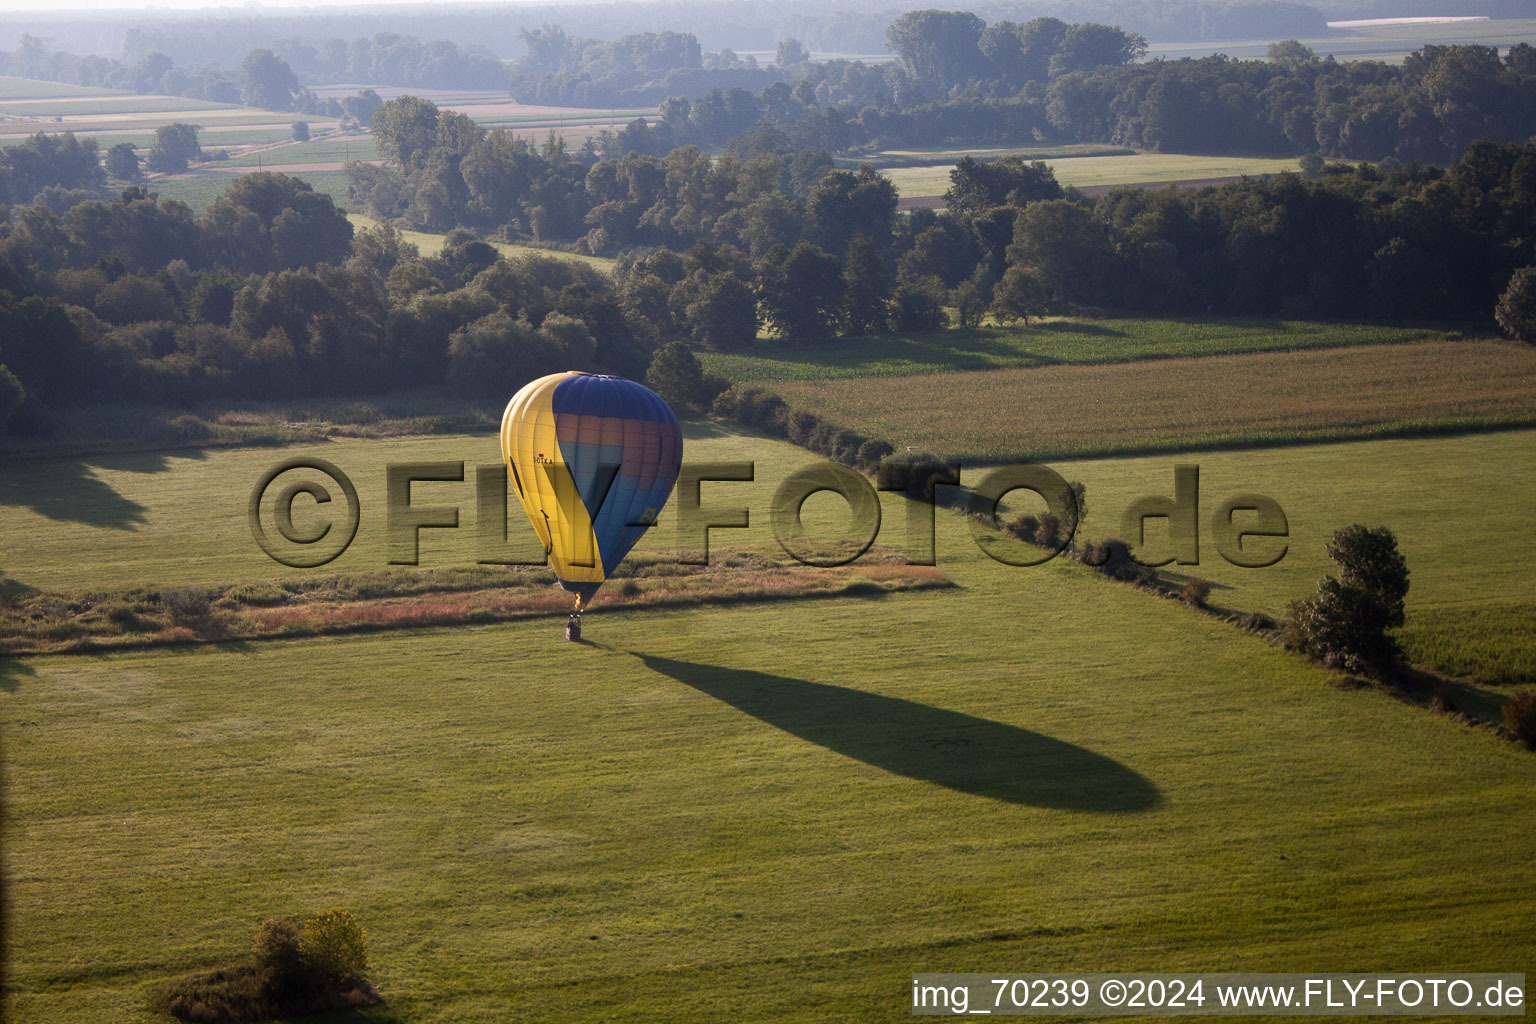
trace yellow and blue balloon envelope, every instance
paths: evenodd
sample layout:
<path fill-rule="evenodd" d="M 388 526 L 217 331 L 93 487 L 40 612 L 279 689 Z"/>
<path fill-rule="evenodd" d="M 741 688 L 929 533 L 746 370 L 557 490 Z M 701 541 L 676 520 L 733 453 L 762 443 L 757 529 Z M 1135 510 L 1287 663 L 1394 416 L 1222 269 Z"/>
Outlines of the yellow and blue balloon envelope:
<path fill-rule="evenodd" d="M 678 420 L 666 402 L 648 388 L 620 377 L 566 371 L 530 381 L 513 396 L 505 411 L 501 433 L 502 453 L 516 492 L 562 586 L 577 595 L 576 607 L 581 610 L 659 515 L 676 481 L 682 458 L 682 435 Z"/>

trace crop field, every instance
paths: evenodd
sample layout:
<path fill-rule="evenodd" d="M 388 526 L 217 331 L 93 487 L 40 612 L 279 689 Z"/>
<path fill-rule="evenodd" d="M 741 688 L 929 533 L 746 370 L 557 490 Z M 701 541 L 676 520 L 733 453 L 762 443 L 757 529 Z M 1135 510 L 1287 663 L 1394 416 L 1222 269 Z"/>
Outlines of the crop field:
<path fill-rule="evenodd" d="M 956 458 L 985 461 L 1284 443 L 1536 423 L 1536 350 L 1517 343 L 1492 340 L 1432 341 L 1341 349 L 1275 352 L 1091 366 L 1053 366 L 892 377 L 783 382 L 774 387 L 793 407 L 806 409 L 862 434 Z"/>
<path fill-rule="evenodd" d="M 1536 761 L 1508 741 L 1368 691 L 1330 687 L 1326 673 L 1227 625 L 1066 564 L 1010 569 L 980 556 L 955 517 L 939 517 L 938 562 L 958 591 L 590 616 L 587 645 L 567 645 L 550 621 L 116 654 L 0 660 L 0 707 L 7 739 L 10 1010 L 21 1019 L 150 1021 L 146 993 L 166 976 L 241 954 L 257 919 L 345 904 L 368 927 L 372 975 L 388 1002 L 363 1020 L 906 1020 L 905 979 L 915 970 L 982 970 L 1013 962 L 1046 969 L 1476 969 L 1536 944 Z M 1 510 L 9 536 L 69 534 L 76 553 L 103 554 L 106 578 L 172 578 L 183 557 L 207 571 L 277 577 L 274 563 L 245 565 L 242 513 L 248 474 L 279 452 L 223 452 L 80 474 L 144 507 L 142 519 L 78 523 L 78 502 L 60 501 L 46 521 L 20 520 L 13 495 Z M 690 436 L 688 459 L 755 458 L 758 479 L 705 493 L 755 510 L 804 451 L 700 425 Z M 336 442 L 321 449 L 373 497 L 383 462 L 418 458 L 478 459 L 495 438 Z M 1373 442 L 1325 473 L 1366 465 L 1410 494 L 1422 471 L 1511 453 L 1492 436 L 1414 442 L 1444 449 L 1402 462 L 1370 452 L 1406 442 Z M 1344 479 L 1345 498 L 1315 490 L 1295 511 L 1297 551 L 1356 513 L 1366 486 Z M 9 576 L 60 584 L 58 560 L 7 549 Z M 1527 481 L 1508 478 L 1486 501 L 1513 506 Z M 152 549 L 111 553 L 138 533 L 153 534 Z M 376 544 L 376 522 L 365 519 L 357 544 Z M 454 500 L 432 483 L 416 501 Z M 423 563 L 454 557 L 425 542 Z M 1448 508 L 1424 502 L 1426 526 Z"/>
<path fill-rule="evenodd" d="M 1147 151 L 1128 155 L 1046 158 L 1061 185 L 1087 187 L 1199 180 L 1246 175 L 1271 174 L 1298 169 L 1296 158 L 1274 158 L 1172 154 Z M 894 181 L 901 199 L 941 196 L 949 189 L 951 165 L 919 167 L 882 167 L 881 172 Z"/>
<path fill-rule="evenodd" d="M 1423 329 L 1329 322 L 1210 319 L 1049 318 L 1036 320 L 1027 325 L 989 326 L 976 329 L 838 340 L 812 351 L 769 341 L 759 342 L 750 353 L 699 353 L 707 369 L 736 381 L 756 384 L 1008 368 L 1024 368 L 1058 364 L 1097 364 L 1151 359 L 1399 343 L 1443 337 L 1439 332 Z"/>
<path fill-rule="evenodd" d="M 1331 28 L 1326 36 L 1300 40 L 1322 57 L 1331 55 L 1341 60 L 1356 59 L 1400 63 L 1404 56 L 1428 44 L 1451 45 L 1475 44 L 1495 46 L 1503 50 L 1519 42 L 1536 43 L 1536 18 L 1507 18 L 1433 23 L 1380 23 Z M 1265 57 L 1270 40 L 1251 41 L 1201 42 L 1158 42 L 1149 47 L 1148 58 L 1203 57 L 1218 53 L 1237 58 Z"/>

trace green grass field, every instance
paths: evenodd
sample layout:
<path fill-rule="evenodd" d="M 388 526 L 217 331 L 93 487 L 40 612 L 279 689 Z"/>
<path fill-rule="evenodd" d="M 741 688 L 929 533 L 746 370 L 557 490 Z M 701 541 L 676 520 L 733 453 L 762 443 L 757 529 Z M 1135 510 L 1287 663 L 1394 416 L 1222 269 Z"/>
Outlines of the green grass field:
<path fill-rule="evenodd" d="M 1102 186 L 1197 180 L 1232 176 L 1271 174 L 1298 169 L 1296 158 L 1268 158 L 1138 152 L 1133 155 L 1091 156 L 1046 159 L 1061 184 L 1081 187 Z M 941 196 L 949 189 L 951 165 L 921 167 L 884 167 L 880 170 L 894 182 L 902 199 Z"/>
<path fill-rule="evenodd" d="M 259 161 L 268 166 L 291 164 L 325 163 L 352 160 L 370 161 L 380 159 L 376 144 L 370 136 L 350 136 L 346 138 L 317 140 L 305 143 L 293 143 L 263 150 L 259 154 L 250 153 L 232 157 L 229 166 L 255 166 Z"/>
<path fill-rule="evenodd" d="M 1050 464 L 1066 478 L 1086 483 L 1088 512 L 1082 530 L 1092 540 L 1127 534 L 1121 519 L 1136 497 L 1173 494 L 1173 466 L 1190 463 L 1200 466 L 1202 549 L 1198 567 L 1170 565 L 1168 571 L 1212 580 L 1211 604 L 1239 611 L 1260 611 L 1279 617 L 1290 600 L 1309 594 L 1331 565 L 1323 545 L 1335 529 L 1354 522 L 1391 527 L 1412 573 L 1404 642 L 1411 659 L 1450 674 L 1499 684 L 1536 683 L 1536 590 L 1536 553 L 1514 540 L 1528 531 L 1529 503 L 1518 496 L 1536 493 L 1536 431 L 1524 430 L 1477 435 L 1059 462 Z M 1236 568 L 1217 554 L 1207 521 L 1224 499 L 1246 492 L 1270 496 L 1285 510 L 1291 535 L 1288 542 L 1256 540 L 1257 545 L 1287 543 L 1284 559 L 1265 569 Z M 1152 552 L 1166 558 L 1167 524 L 1152 520 L 1146 534 Z"/>
<path fill-rule="evenodd" d="M 156 177 L 144 184 L 148 190 L 158 194 L 162 200 L 174 199 L 185 203 L 199 214 L 218 198 L 239 176 L 210 170 L 172 177 Z M 330 195 L 340 209 L 346 210 L 348 204 L 347 192 L 348 180 L 343 171 L 295 171 L 283 172 L 310 183 L 316 190 Z M 212 163 L 211 168 L 225 165 Z"/>
<path fill-rule="evenodd" d="M 959 591 L 590 617 L 585 646 L 568 645 L 549 622 L 116 655 L 0 661 L 8 788 L 9 1012 L 24 1020 L 150 1020 L 144 996 L 164 977 L 242 954 L 259 918 L 347 905 L 368 929 L 374 978 L 389 1002 L 364 1018 L 385 1021 L 699 1020 L 907 1020 L 906 979 L 919 970 L 1306 970 L 1525 969 L 1536 921 L 1536 760 L 1507 741 L 1368 691 L 1331 688 L 1324 672 L 1227 625 L 1066 564 L 1014 570 L 981 557 L 954 516 L 939 515 L 939 560 Z M 133 530 L 98 524 L 74 535 L 73 563 L 103 556 L 102 576 L 163 578 L 179 556 L 239 569 L 240 522 L 247 472 L 277 454 L 263 450 L 100 471 L 147 510 Z M 1329 527 L 1359 510 L 1329 498 L 1357 467 L 1414 496 L 1428 470 L 1461 487 L 1469 460 L 1495 465 L 1511 453 L 1490 436 L 1421 442 L 1440 454 L 1400 460 L 1401 441 L 1371 446 L 1332 466 L 1320 447 L 1310 465 L 1327 479 L 1302 498 Z M 806 452 L 714 431 L 689 438 L 689 459 L 757 457 L 758 480 L 705 492 L 707 501 L 756 503 Z M 370 497 L 369 464 L 419 457 L 476 459 L 491 437 L 324 445 Z M 53 520 L 6 501 L 7 536 L 75 532 L 62 494 Z M 33 552 L 8 552 L 6 571 L 36 580 L 70 571 Z M 1465 505 L 1387 503 L 1434 526 Z M 1508 475 L 1483 501 L 1515 504 L 1530 482 Z M 154 530 L 154 549 L 113 552 L 127 535 Z M 1296 544 L 1315 539 L 1298 506 Z M 1468 524 L 1497 539 L 1509 523 Z M 153 525 L 195 510 L 171 531 Z"/>
<path fill-rule="evenodd" d="M 1287 351 L 1275 351 L 1114 364 L 969 371 L 901 377 L 872 377 L 780 382 L 773 386 L 793 408 L 804 409 L 869 436 L 955 458 L 989 461 L 1291 443 L 1536 424 L 1536 349 L 1496 338 Z"/>
<path fill-rule="evenodd" d="M 1025 325 L 991 326 L 978 329 L 836 340 L 811 351 L 765 340 L 744 353 L 699 353 L 706 369 L 737 381 L 757 384 L 1011 368 L 1026 368 L 1058 364 L 1098 364 L 1152 359 L 1399 343 L 1441 337 L 1441 333 L 1425 329 L 1328 322 L 1214 319 L 1048 318 Z"/>

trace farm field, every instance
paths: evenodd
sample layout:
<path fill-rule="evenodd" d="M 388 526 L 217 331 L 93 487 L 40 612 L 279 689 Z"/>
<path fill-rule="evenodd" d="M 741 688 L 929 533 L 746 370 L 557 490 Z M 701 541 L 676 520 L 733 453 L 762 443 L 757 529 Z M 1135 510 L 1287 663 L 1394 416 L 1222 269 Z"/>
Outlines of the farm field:
<path fill-rule="evenodd" d="M 1125 535 L 1119 518 L 1138 496 L 1173 494 L 1173 468 L 1177 463 L 1200 466 L 1202 524 L 1223 499 L 1239 493 L 1259 493 L 1275 499 L 1285 511 L 1291 532 L 1283 560 L 1262 570 L 1233 567 L 1215 552 L 1210 532 L 1204 533 L 1199 567 L 1168 566 L 1166 571 L 1201 576 L 1215 583 L 1210 602 L 1220 607 L 1282 616 L 1289 601 L 1311 592 L 1317 580 L 1332 568 L 1323 545 L 1335 528 L 1355 521 L 1392 528 L 1412 573 L 1407 625 L 1402 635 L 1412 660 L 1454 675 L 1501 683 L 1536 682 L 1536 594 L 1529 582 L 1536 574 L 1536 552 L 1508 541 L 1528 530 L 1529 503 L 1518 496 L 1536 493 L 1536 430 L 1482 434 L 1058 462 L 1050 464 L 1067 479 L 1084 481 L 1088 497 L 1083 532 L 1090 540 Z M 1146 537 L 1154 552 L 1166 550 L 1167 525 L 1151 520 Z"/>
<path fill-rule="evenodd" d="M 493 241 L 489 243 L 505 256 L 535 255 L 572 260 L 583 263 L 605 273 L 611 272 L 615 261 L 609 258 L 594 256 L 535 246 L 528 246 Z M 428 255 L 435 254 L 441 250 L 446 241 L 446 235 L 442 234 L 402 230 L 401 234 L 404 239 L 416 245 L 422 253 Z M 378 223 L 375 219 L 359 214 L 349 214 L 348 218 L 356 228 L 367 228 Z"/>
<path fill-rule="evenodd" d="M 990 326 L 977 329 L 837 340 L 813 351 L 762 340 L 748 353 L 698 353 L 707 370 L 737 381 L 754 384 L 1006 368 L 1026 368 L 1060 363 L 1089 364 L 1277 350 L 1294 350 L 1394 343 L 1443 337 L 1439 332 L 1425 329 L 1331 322 L 1218 319 L 1047 318 L 1026 325 Z"/>
<path fill-rule="evenodd" d="M 239 172 L 215 170 L 222 164 L 212 164 L 200 169 L 177 175 L 152 178 L 143 186 L 149 191 L 158 194 L 162 200 L 174 199 L 186 203 L 195 213 L 200 214 L 233 182 Z M 346 210 L 348 181 L 344 172 L 339 170 L 307 170 L 299 172 L 283 172 L 302 179 L 319 191 L 330 195 L 340 209 Z M 267 170 L 281 170 L 269 166 Z"/>
<path fill-rule="evenodd" d="M 329 138 L 300 143 L 291 142 L 254 152 L 233 156 L 224 166 L 255 166 L 260 163 L 268 167 L 295 164 L 344 162 L 349 160 L 372 161 L 381 159 L 376 144 L 370 135 L 349 135 L 338 138 Z"/>
<path fill-rule="evenodd" d="M 1381 19 L 1375 24 L 1357 24 L 1332 27 L 1326 36 L 1299 40 L 1321 57 L 1332 56 L 1342 60 L 1357 59 L 1400 63 L 1406 55 L 1428 44 L 1451 45 L 1478 44 L 1498 47 L 1502 51 L 1519 42 L 1536 43 L 1536 18 L 1506 18 L 1432 23 L 1390 23 L 1395 19 Z M 1236 58 L 1265 57 L 1271 39 L 1250 41 L 1200 42 L 1158 42 L 1150 45 L 1147 59 L 1193 57 L 1202 57 L 1220 53 Z"/>
<path fill-rule="evenodd" d="M 1062 186 L 1092 187 L 1207 179 L 1245 175 L 1271 174 L 1298 169 L 1298 159 L 1173 154 L 1144 151 L 1130 155 L 1046 158 Z M 881 172 L 891 179 L 903 199 L 941 196 L 948 190 L 951 165 L 920 167 L 882 167 Z"/>
<path fill-rule="evenodd" d="M 909 1017 L 902 981 L 916 970 L 985 970 L 1023 962 L 1042 969 L 1482 970 L 1536 944 L 1535 760 L 1511 743 L 1372 692 L 1331 687 L 1326 673 L 1231 627 L 1064 563 L 1014 570 L 979 555 L 958 518 L 939 515 L 939 563 L 962 587 L 952 592 L 591 616 L 586 645 L 567 645 L 552 622 L 0 662 L 8 794 L 7 867 L 11 880 L 10 1010 L 22 1019 L 148 1021 L 145 994 L 166 976 L 242 953 L 259 918 L 344 904 L 368 927 L 373 976 L 389 1003 L 364 1019 L 408 1021 L 576 1020 L 897 1020 Z M 807 452 L 710 428 L 689 440 L 689 458 L 757 458 L 758 479 L 718 493 L 754 506 Z M 323 445 L 346 470 L 410 457 L 470 458 L 493 437 Z M 1457 459 L 1506 455 L 1490 434 L 1405 463 L 1397 484 L 1406 491 L 1425 469 L 1459 481 Z M 155 509 L 202 501 L 194 524 L 218 520 L 207 500 L 243 504 L 242 467 L 229 466 Z M 173 478 L 231 456 L 271 459 L 272 450 L 176 461 L 135 481 L 169 497 Z M 158 534 L 163 554 L 142 571 L 163 575 L 190 531 Z M 1338 525 L 1318 493 L 1314 520 L 1297 511 L 1297 550 L 1319 522 Z M 4 520 L 41 537 L 64 524 L 19 522 L 11 505 Z M 1354 464 L 1393 474 L 1395 460 L 1360 452 Z"/>
<path fill-rule="evenodd" d="M 915 445 L 942 456 L 983 461 L 1290 443 L 1536 423 L 1536 351 L 1519 343 L 1491 340 L 1431 341 L 1340 349 L 1254 353 L 1095 366 L 1056 366 L 890 377 L 781 382 L 774 387 L 793 408 L 809 410 L 841 426 L 900 445 Z"/>

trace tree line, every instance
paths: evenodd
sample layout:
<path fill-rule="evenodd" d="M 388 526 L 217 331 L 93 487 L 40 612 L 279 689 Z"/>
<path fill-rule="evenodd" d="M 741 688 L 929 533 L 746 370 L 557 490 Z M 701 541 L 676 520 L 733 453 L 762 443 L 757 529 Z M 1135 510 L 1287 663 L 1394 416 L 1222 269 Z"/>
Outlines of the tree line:
<path fill-rule="evenodd" d="M 569 259 L 531 257 L 509 261 L 466 232 L 451 236 L 441 254 L 424 257 L 388 226 L 357 233 L 329 197 L 292 177 L 260 172 L 240 177 L 198 218 L 184 205 L 131 186 L 115 198 L 80 201 L 61 214 L 41 205 L 8 210 L 0 234 L 0 429 L 43 430 L 54 407 L 100 401 L 182 404 L 205 398 L 367 393 L 439 382 L 470 395 L 502 394 L 530 376 L 576 367 L 643 377 L 651 357 L 648 343 L 634 334 L 608 276 Z"/>
<path fill-rule="evenodd" d="M 598 152 L 663 154 L 680 144 L 725 147 L 737 136 L 762 131 L 781 134 L 790 145 L 841 150 L 1018 144 L 1019 140 L 1104 143 L 1169 152 L 1303 155 L 1449 162 L 1476 138 L 1522 142 L 1536 123 L 1536 46 L 1516 44 L 1501 58 L 1496 48 L 1476 45 L 1422 47 L 1396 66 L 1378 62 L 1322 59 L 1294 40 L 1273 44 L 1265 61 L 1216 57 L 1138 62 L 1146 41 L 1109 26 L 1044 19 L 988 24 L 964 12 L 919 11 L 902 16 L 888 31 L 899 61 L 883 66 L 843 60 L 787 65 L 797 77 L 773 83 L 755 93 L 742 87 L 716 88 L 693 99 L 674 95 L 660 104 L 657 115 L 599 139 Z M 792 38 L 780 48 L 804 53 Z"/>

